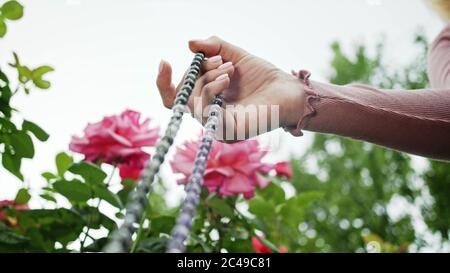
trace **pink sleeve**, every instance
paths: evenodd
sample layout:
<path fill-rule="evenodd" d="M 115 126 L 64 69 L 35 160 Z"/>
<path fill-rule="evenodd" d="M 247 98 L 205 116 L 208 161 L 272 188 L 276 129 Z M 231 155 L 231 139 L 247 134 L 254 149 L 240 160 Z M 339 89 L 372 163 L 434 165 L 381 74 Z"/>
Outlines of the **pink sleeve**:
<path fill-rule="evenodd" d="M 436 40 L 429 54 L 429 76 L 434 89 L 418 90 L 384 90 L 357 84 L 341 86 L 317 82 L 309 80 L 309 73 L 302 71 L 297 75 L 304 81 L 304 88 L 307 95 L 306 104 L 303 117 L 299 122 L 297 129 L 292 131 L 294 135 L 301 135 L 300 129 L 324 133 L 330 133 L 370 142 L 410 153 L 443 160 L 450 160 L 450 27 L 446 27 Z"/>

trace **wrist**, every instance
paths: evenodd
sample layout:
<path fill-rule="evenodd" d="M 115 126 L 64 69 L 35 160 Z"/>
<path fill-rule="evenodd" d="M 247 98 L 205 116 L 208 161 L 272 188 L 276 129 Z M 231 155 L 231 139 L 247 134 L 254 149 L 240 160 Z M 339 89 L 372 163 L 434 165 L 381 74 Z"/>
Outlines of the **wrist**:
<path fill-rule="evenodd" d="M 306 97 L 304 90 L 303 82 L 298 78 L 291 75 L 286 75 L 288 76 L 284 83 L 283 92 L 283 102 L 280 106 L 280 126 L 286 129 L 295 129 L 303 115 L 304 109 L 304 104 Z"/>

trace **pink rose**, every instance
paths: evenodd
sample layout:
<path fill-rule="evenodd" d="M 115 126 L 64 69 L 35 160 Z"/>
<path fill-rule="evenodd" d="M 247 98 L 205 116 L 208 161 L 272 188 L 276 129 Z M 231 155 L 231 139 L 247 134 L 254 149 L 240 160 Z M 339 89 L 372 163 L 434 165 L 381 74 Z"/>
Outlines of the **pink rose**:
<path fill-rule="evenodd" d="M 267 173 L 273 168 L 270 164 L 262 163 L 261 159 L 266 155 L 266 151 L 262 150 L 257 140 L 248 140 L 232 144 L 225 144 L 214 140 L 205 172 L 204 181 L 203 185 L 207 188 L 209 192 L 218 192 L 220 196 L 233 196 L 241 193 L 248 199 L 253 197 L 255 193 L 255 187 L 264 188 L 270 181 L 262 175 Z M 188 141 L 181 147 L 177 147 L 177 152 L 171 163 L 172 168 L 174 172 L 183 174 L 184 176 L 178 183 L 187 183 L 188 178 L 192 171 L 194 165 L 193 164 L 199 145 L 199 141 Z"/>
<path fill-rule="evenodd" d="M 119 172 L 121 178 L 123 179 L 127 179 L 138 180 L 141 174 L 141 173 L 145 166 L 146 162 L 150 159 L 150 155 L 146 153 L 142 152 L 142 153 L 132 155 L 123 160 L 123 163 L 118 164 Z"/>
<path fill-rule="evenodd" d="M 283 176 L 287 178 L 288 179 L 292 178 L 293 174 L 293 173 L 290 162 L 280 162 L 275 164 L 274 168 L 278 176 Z"/>
<path fill-rule="evenodd" d="M 141 113 L 131 110 L 127 110 L 119 115 L 105 117 L 102 121 L 92 124 L 88 124 L 84 131 L 84 137 L 73 136 L 69 147 L 71 151 L 77 152 L 85 155 L 87 161 L 96 162 L 98 159 L 105 163 L 114 164 L 121 163 L 128 158 L 133 158 L 133 154 L 139 154 L 143 153 L 141 148 L 147 146 L 153 146 L 158 138 L 159 128 L 148 128 L 151 119 L 145 119 L 141 124 L 140 120 Z"/>
<path fill-rule="evenodd" d="M 15 217 L 8 217 L 8 209 L 11 209 L 16 211 L 23 210 L 29 210 L 29 209 L 28 205 L 24 204 L 19 204 L 16 202 L 12 200 L 3 200 L 1 201 L 0 202 L 0 221 L 4 221 L 7 224 L 11 226 L 17 227 L 18 225 L 18 219 L 17 221 L 18 214 L 15 215 Z"/>

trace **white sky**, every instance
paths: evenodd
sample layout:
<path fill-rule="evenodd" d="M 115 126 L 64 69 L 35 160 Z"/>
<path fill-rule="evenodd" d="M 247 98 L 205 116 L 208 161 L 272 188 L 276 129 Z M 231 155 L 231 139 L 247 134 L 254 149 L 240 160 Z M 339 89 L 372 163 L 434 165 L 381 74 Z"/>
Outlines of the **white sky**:
<path fill-rule="evenodd" d="M 444 24 L 418 0 L 342 0 L 338 1 L 324 0 L 283 1 L 255 0 L 240 1 L 194 0 L 190 1 L 172 0 L 121 0 L 21 0 L 25 7 L 25 15 L 22 20 L 8 24 L 9 31 L 5 39 L 0 39 L 0 65 L 5 69 L 7 61 L 12 61 L 11 51 L 17 51 L 23 63 L 32 66 L 50 64 L 57 70 L 48 77 L 54 86 L 48 91 L 34 91 L 30 96 L 18 95 L 13 102 L 23 116 L 42 126 L 52 136 L 46 143 L 36 145 L 36 155 L 33 161 L 24 162 L 22 169 L 28 184 L 35 189 L 44 183 L 39 173 L 54 169 L 54 157 L 57 152 L 67 150 L 71 135 L 81 133 L 87 122 L 97 121 L 105 115 L 119 113 L 126 108 L 138 109 L 145 116 L 153 117 L 157 125 L 165 125 L 171 112 L 163 107 L 154 83 L 160 59 L 164 58 L 174 66 L 175 80 L 179 79 L 193 56 L 187 48 L 187 40 L 194 38 L 205 38 L 211 35 L 217 35 L 266 59 L 285 70 L 306 68 L 312 71 L 314 79 L 324 79 L 329 71 L 331 52 L 328 45 L 338 38 L 349 50 L 358 41 L 373 44 L 385 35 L 387 41 L 388 61 L 394 65 L 413 58 L 412 36 L 420 25 L 431 40 Z M 272 154 L 271 159 L 286 159 L 289 153 L 300 154 L 307 146 L 311 138 L 310 133 L 302 138 L 295 138 L 283 133 L 283 142 L 279 151 Z M 13 198 L 22 182 L 0 168 L 0 199 Z M 197 133 L 199 126 L 186 115 L 178 142 Z M 166 165 L 164 171 L 165 177 L 171 182 L 170 173 Z M 35 201 L 32 206 L 40 206 Z"/>

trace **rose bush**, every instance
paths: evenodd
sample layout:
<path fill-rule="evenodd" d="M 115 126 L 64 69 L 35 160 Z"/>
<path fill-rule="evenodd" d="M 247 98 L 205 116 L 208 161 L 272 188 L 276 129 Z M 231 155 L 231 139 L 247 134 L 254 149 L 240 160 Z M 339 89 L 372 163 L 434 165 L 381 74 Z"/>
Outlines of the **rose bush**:
<path fill-rule="evenodd" d="M 214 149 L 191 234 L 187 242 L 187 250 L 191 252 L 328 252 L 366 252 L 366 246 L 377 244 L 382 252 L 404 252 L 410 249 L 420 251 L 422 246 L 444 250 L 450 234 L 449 193 L 449 166 L 446 162 L 429 161 L 427 169 L 421 173 L 417 171 L 410 157 L 378 146 L 329 135 L 315 135 L 312 144 L 300 159 L 272 164 L 261 162 L 265 155 L 254 141 L 227 146 L 216 142 Z M 23 172 L 23 161 L 34 158 L 36 140 L 45 142 L 50 136 L 34 122 L 22 119 L 14 100 L 17 94 L 31 94 L 37 90 L 48 90 L 52 84 L 44 78 L 54 69 L 47 65 L 33 67 L 25 65 L 18 55 L 13 52 L 12 59 L 1 63 L 0 76 L 0 148 L 1 166 L 23 182 L 13 200 L 0 201 L 0 252 L 99 252 L 124 216 L 124 205 L 151 153 L 145 149 L 154 145 L 159 132 L 148 120 L 140 121 L 140 114 L 130 110 L 116 116 L 109 116 L 101 121 L 87 126 L 83 136 L 73 138 L 71 150 L 84 155 L 84 160 L 76 161 L 70 153 L 62 152 L 55 156 L 55 166 L 44 166 L 48 171 L 42 173 L 45 185 Z M 374 57 L 369 56 L 366 46 L 357 46 L 355 54 L 347 55 L 336 42 L 332 45 L 333 55 L 330 83 L 339 85 L 358 82 L 385 88 L 421 89 L 428 85 L 425 62 L 428 43 L 422 35 L 416 35 L 416 42 L 422 52 L 408 66 L 390 72 L 385 63 L 381 43 Z M 133 247 L 134 252 L 160 252 L 165 250 L 165 245 L 179 213 L 180 201 L 160 175 L 154 181 L 147 208 Z M 196 141 L 190 141 L 177 151 L 171 163 L 174 170 L 182 176 L 181 183 L 185 183 L 192 169 L 192 160 L 195 155 Z M 0 39 L 16 27 L 10 22 L 22 18 L 24 7 L 17 1 L 0 1 Z M 388 212 L 393 201 L 401 200 L 415 208 L 414 215 L 405 210 L 393 219 Z M 427 236 L 417 233 L 414 227 L 417 223 L 428 227 Z M 423 222 L 418 222 L 417 211 L 422 211 Z M 111 166 L 120 171 L 118 176 L 111 170 Z M 427 237 L 433 238 L 431 245 L 427 245 Z M 244 151 L 253 151 L 249 159 Z M 423 192 L 430 202 L 423 202 Z M 173 178 L 169 172 L 163 178 Z"/>
<path fill-rule="evenodd" d="M 147 161 L 151 158 L 151 149 L 159 138 L 159 130 L 149 118 L 141 120 L 141 113 L 131 110 L 126 110 L 120 114 L 107 116 L 100 121 L 86 125 L 83 136 L 73 136 L 68 148 L 71 152 L 83 155 L 83 160 L 75 160 L 73 154 L 61 152 L 56 155 L 54 167 L 48 166 L 48 171 L 41 174 L 46 183 L 43 187 L 30 190 L 29 183 L 20 188 L 14 200 L 0 201 L 0 252 L 101 252 L 111 232 L 115 231 L 124 216 L 126 202 Z M 274 252 L 299 251 L 300 247 L 296 239 L 300 233 L 298 226 L 303 220 L 302 210 L 321 196 L 320 192 L 303 191 L 300 180 L 295 178 L 299 167 L 288 162 L 268 163 L 263 161 L 267 153 L 256 140 L 247 140 L 233 145 L 214 142 L 206 170 L 204 188 L 187 246 L 189 252 Z M 50 66 L 29 67 L 20 62 L 18 55 L 13 53 L 14 61 L 11 65 L 17 73 L 17 81 L 9 81 L 10 77 L 0 69 L 0 152 L 3 167 L 21 180 L 25 178 L 21 171 L 21 162 L 34 156 L 33 137 L 43 142 L 49 138 L 48 134 L 32 121 L 22 120 L 16 115 L 17 111 L 11 104 L 13 96 L 19 91 L 27 94 L 36 89 L 49 89 L 50 83 L 42 77 L 53 70 Z M 149 198 L 149 203 L 132 248 L 136 252 L 162 252 L 179 213 L 181 200 L 169 205 L 166 199 L 173 194 L 159 175 L 155 180 Z M 179 182 L 184 185 L 191 172 L 199 141 L 190 141 L 177 148 L 174 158 L 169 163 L 175 172 L 184 176 Z M 24 7 L 14 0 L 0 6 L 1 13 L 9 16 L 0 16 L 0 37 L 4 35 L 1 30 L 3 20 L 16 20 L 22 16 Z M 30 199 L 38 201 L 39 206 L 28 206 Z M 267 235 L 263 238 L 255 237 L 262 232 Z M 114 175 L 117 168 L 120 175 Z M 123 187 L 114 187 L 122 183 Z"/>

